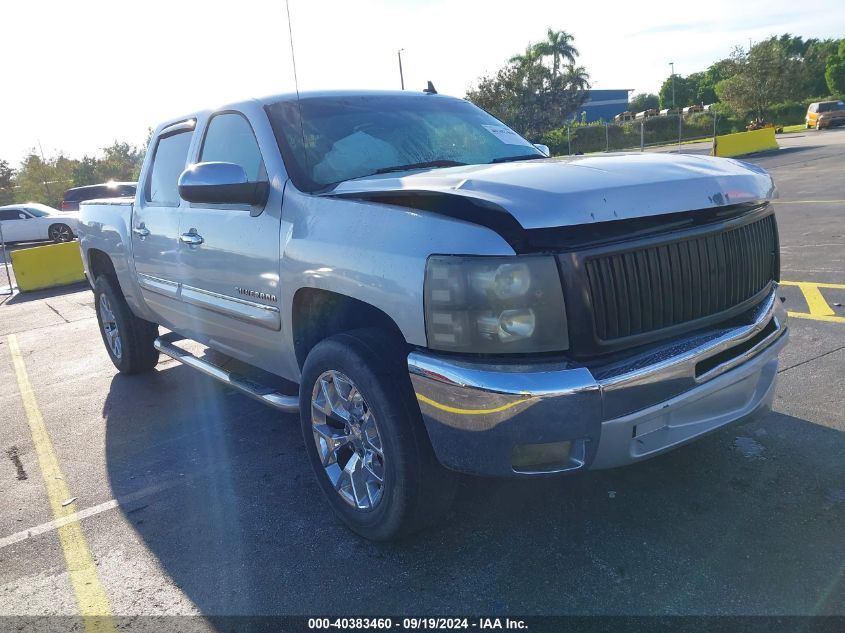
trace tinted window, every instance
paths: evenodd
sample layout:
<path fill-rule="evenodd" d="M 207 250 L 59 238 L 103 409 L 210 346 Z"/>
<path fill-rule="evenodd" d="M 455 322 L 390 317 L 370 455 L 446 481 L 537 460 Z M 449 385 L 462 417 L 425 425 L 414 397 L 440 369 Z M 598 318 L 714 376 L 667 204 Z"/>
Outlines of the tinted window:
<path fill-rule="evenodd" d="M 134 197 L 136 193 L 136 187 L 133 185 L 120 185 L 117 189 L 116 195 L 122 197 Z"/>
<path fill-rule="evenodd" d="M 0 210 L 0 221 L 9 220 L 15 220 L 19 219 L 20 210 L 14 209 L 10 209 L 6 210 Z"/>
<path fill-rule="evenodd" d="M 150 174 L 147 180 L 146 191 L 146 201 L 155 203 L 174 206 L 179 204 L 178 179 L 186 165 L 188 151 L 192 135 L 190 131 L 184 131 L 160 138 L 157 144 Z"/>
<path fill-rule="evenodd" d="M 828 102 L 819 104 L 819 112 L 828 112 L 843 109 L 845 109 L 845 103 L 840 101 L 838 102 Z"/>
<path fill-rule="evenodd" d="M 255 181 L 264 178 L 264 167 L 260 151 L 252 129 L 245 117 L 239 114 L 231 113 L 225 113 L 214 116 L 210 121 L 203 144 L 200 162 L 220 161 L 234 163 L 244 167 L 248 180 Z"/>
<path fill-rule="evenodd" d="M 90 200 L 97 198 L 107 197 L 111 196 L 105 186 L 88 186 L 69 190 L 65 194 L 64 200 L 68 201 L 79 202 Z"/>

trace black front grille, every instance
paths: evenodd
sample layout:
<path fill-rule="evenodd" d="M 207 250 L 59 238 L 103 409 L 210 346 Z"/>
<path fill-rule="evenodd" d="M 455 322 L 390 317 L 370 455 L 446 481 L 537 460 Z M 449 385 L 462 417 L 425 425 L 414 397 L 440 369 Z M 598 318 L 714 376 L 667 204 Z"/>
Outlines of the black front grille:
<path fill-rule="evenodd" d="M 592 313 L 593 334 L 597 342 L 612 342 L 670 329 L 675 330 L 682 326 L 741 308 L 767 288 L 778 275 L 778 240 L 774 216 L 770 214 L 753 221 L 714 232 L 699 232 L 695 236 L 622 250 L 617 249 L 584 256 L 584 266 Z"/>

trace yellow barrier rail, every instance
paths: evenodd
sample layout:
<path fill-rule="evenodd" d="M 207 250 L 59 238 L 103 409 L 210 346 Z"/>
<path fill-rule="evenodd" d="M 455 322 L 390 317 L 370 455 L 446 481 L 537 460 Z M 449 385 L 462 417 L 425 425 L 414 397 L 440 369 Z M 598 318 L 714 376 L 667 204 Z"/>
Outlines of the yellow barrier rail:
<path fill-rule="evenodd" d="M 768 150 L 778 149 L 779 145 L 776 140 L 774 128 L 764 128 L 759 130 L 723 135 L 718 135 L 715 140 L 714 155 L 724 157 L 733 157 Z"/>
<path fill-rule="evenodd" d="M 18 287 L 22 291 L 30 291 L 75 283 L 85 279 L 80 247 L 78 242 L 69 242 L 19 250 L 10 253 L 12 264 Z"/>

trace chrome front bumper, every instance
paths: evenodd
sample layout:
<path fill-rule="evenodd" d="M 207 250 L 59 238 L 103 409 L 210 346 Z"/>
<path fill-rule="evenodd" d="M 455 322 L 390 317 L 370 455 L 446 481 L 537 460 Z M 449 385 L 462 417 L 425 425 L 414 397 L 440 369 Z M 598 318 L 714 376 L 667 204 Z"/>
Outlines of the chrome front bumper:
<path fill-rule="evenodd" d="M 774 393 L 778 353 L 787 342 L 786 314 L 774 291 L 756 310 L 751 324 L 697 335 L 614 365 L 588 368 L 568 361 L 493 364 L 443 357 L 418 350 L 407 357 L 410 375 L 435 452 L 443 465 L 459 471 L 498 476 L 550 474 L 586 468 L 598 469 L 625 465 L 662 453 L 725 425 L 746 418 L 770 406 Z M 512 454 L 516 445 L 570 442 L 569 458 L 551 467 L 514 470 Z"/>

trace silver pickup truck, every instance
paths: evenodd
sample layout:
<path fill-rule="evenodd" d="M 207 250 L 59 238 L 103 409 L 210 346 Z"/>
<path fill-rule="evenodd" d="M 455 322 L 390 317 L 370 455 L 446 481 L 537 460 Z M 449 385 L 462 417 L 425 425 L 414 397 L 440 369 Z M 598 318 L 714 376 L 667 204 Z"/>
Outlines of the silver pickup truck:
<path fill-rule="evenodd" d="M 282 411 L 299 413 L 307 451 L 322 489 L 337 515 L 356 532 L 371 539 L 394 539 L 432 522 L 448 507 L 455 489 L 455 472 L 507 477 L 534 477 L 635 463 L 766 409 L 773 399 L 778 353 L 787 341 L 787 323 L 777 296 L 780 245 L 771 201 L 777 191 L 765 170 L 735 160 L 662 154 L 611 155 L 557 160 L 469 102 L 440 95 L 385 92 L 342 92 L 275 96 L 182 116 L 155 128 L 134 202 L 111 200 L 82 204 L 79 234 L 105 347 L 119 372 L 136 373 L 153 369 L 161 352 Z"/>

